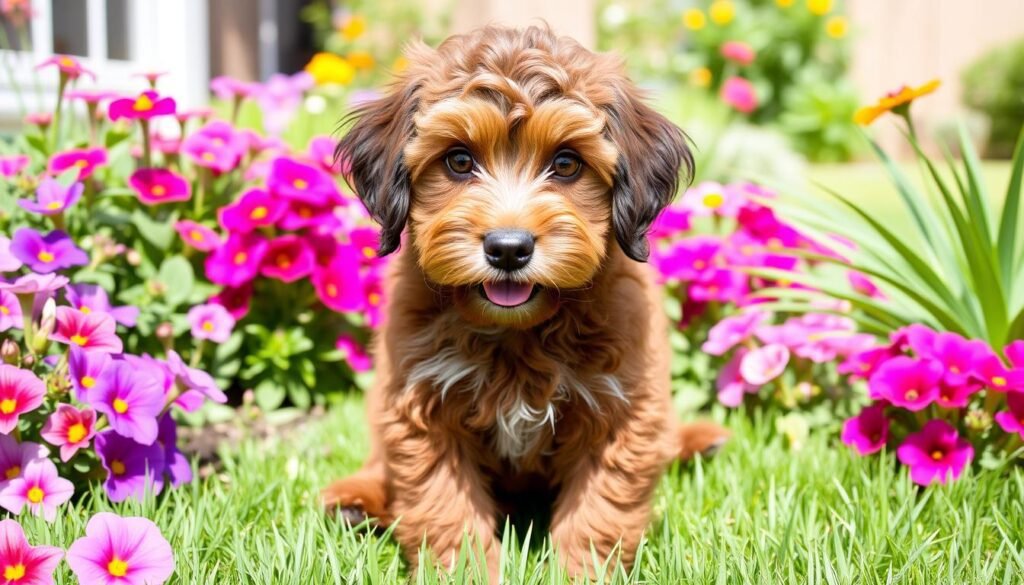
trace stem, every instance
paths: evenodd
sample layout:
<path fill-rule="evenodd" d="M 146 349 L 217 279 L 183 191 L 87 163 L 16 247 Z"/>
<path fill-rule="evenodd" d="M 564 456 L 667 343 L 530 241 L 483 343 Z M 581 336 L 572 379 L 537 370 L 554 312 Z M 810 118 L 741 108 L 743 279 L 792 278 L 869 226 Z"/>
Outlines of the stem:
<path fill-rule="evenodd" d="M 144 119 L 140 119 L 140 124 L 142 132 L 143 152 L 143 164 L 144 168 L 151 168 L 151 149 L 149 129 L 149 125 L 148 121 Z"/>
<path fill-rule="evenodd" d="M 65 223 L 63 213 L 57 213 L 49 216 L 55 228 L 55 229 L 63 231 L 65 230 Z"/>
<path fill-rule="evenodd" d="M 63 108 L 64 95 L 68 82 L 67 74 L 61 73 L 59 82 L 57 102 L 52 123 L 53 127 L 53 151 L 57 150 L 60 140 L 60 134 L 61 116 Z"/>
<path fill-rule="evenodd" d="M 194 206 L 193 210 L 197 222 L 202 216 L 204 204 L 204 200 L 208 190 L 212 189 L 212 170 L 205 167 L 200 167 L 199 174 L 199 184 L 194 202 Z"/>
<path fill-rule="evenodd" d="M 190 357 L 190 367 L 197 368 L 201 360 L 202 355 L 204 350 L 207 343 L 205 340 L 200 340 L 195 350 Z"/>
<path fill-rule="evenodd" d="M 18 298 L 23 314 L 23 340 L 27 349 L 30 354 L 35 355 L 32 342 L 34 325 L 33 320 L 34 294 L 18 294 Z"/>
<path fill-rule="evenodd" d="M 99 130 L 98 128 L 99 124 L 97 117 L 97 104 L 93 103 L 87 104 L 88 127 L 89 125 L 90 144 L 95 146 L 98 142 Z"/>

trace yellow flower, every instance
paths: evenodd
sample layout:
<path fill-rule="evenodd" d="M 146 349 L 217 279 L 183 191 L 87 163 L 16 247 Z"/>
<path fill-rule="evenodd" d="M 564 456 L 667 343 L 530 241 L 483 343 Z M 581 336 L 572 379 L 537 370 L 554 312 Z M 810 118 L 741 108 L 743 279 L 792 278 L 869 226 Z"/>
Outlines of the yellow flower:
<path fill-rule="evenodd" d="M 733 21 L 735 14 L 735 4 L 730 0 L 716 0 L 709 6 L 709 15 L 711 20 L 716 24 L 722 26 L 726 25 Z"/>
<path fill-rule="evenodd" d="M 848 22 L 846 18 L 842 16 L 832 16 L 826 21 L 825 28 L 826 34 L 832 38 L 836 39 L 840 39 L 846 36 L 848 32 Z"/>
<path fill-rule="evenodd" d="M 399 56 L 393 61 L 391 68 L 392 72 L 396 74 L 401 73 L 408 67 L 409 63 L 407 58 L 403 56 Z"/>
<path fill-rule="evenodd" d="M 322 52 L 315 54 L 305 68 L 305 71 L 312 75 L 317 85 L 328 84 L 338 84 L 345 85 L 351 82 L 355 74 L 355 67 L 340 56 L 330 53 Z"/>
<path fill-rule="evenodd" d="M 809 11 L 818 16 L 823 16 L 832 10 L 833 0 L 807 0 L 807 6 Z"/>
<path fill-rule="evenodd" d="M 793 5 L 794 1 L 795 0 L 775 0 L 777 6 L 781 8 L 788 8 Z"/>
<path fill-rule="evenodd" d="M 706 67 L 700 67 L 691 71 L 689 75 L 689 80 L 692 85 L 704 88 L 709 87 L 712 81 L 712 72 Z"/>
<path fill-rule="evenodd" d="M 879 99 L 875 105 L 862 107 L 855 114 L 854 119 L 858 124 L 867 125 L 871 123 L 884 113 L 891 111 L 904 116 L 913 100 L 933 92 L 939 87 L 940 81 L 936 79 L 916 88 L 904 86 Z"/>
<path fill-rule="evenodd" d="M 683 14 L 683 23 L 686 28 L 696 31 L 704 28 L 706 24 L 706 18 L 704 13 L 702 10 L 695 8 L 686 10 Z"/>
<path fill-rule="evenodd" d="M 357 69 L 369 69 L 373 67 L 375 61 L 372 55 L 365 51 L 354 51 L 349 53 L 346 57 L 350 64 Z"/>
<path fill-rule="evenodd" d="M 352 41 L 357 39 L 365 33 L 367 24 L 364 17 L 360 15 L 352 15 L 345 20 L 339 30 L 342 36 L 348 41 Z"/>

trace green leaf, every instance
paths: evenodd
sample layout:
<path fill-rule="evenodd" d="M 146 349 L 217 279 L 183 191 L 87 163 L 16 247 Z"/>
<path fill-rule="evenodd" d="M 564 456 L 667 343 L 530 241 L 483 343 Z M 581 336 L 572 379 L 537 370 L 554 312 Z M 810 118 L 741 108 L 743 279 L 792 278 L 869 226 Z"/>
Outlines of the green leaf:
<path fill-rule="evenodd" d="M 1024 128 L 1022 128 L 1017 143 L 1012 161 L 1012 169 L 1001 218 L 997 246 L 1001 271 L 1005 288 L 1010 291 L 1010 298 L 1015 297 L 1012 293 L 1016 259 L 1018 255 L 1017 229 L 1020 218 L 1020 202 L 1022 186 L 1022 175 L 1024 175 Z"/>
<path fill-rule="evenodd" d="M 268 378 L 259 383 L 254 390 L 255 401 L 260 408 L 266 411 L 276 410 L 282 404 L 286 395 L 285 389 L 277 382 Z"/>
<path fill-rule="evenodd" d="M 195 281 L 194 271 L 189 261 L 181 255 L 174 255 L 164 260 L 160 267 L 157 279 L 166 287 L 164 298 L 171 307 L 176 307 L 189 298 Z"/>
<path fill-rule="evenodd" d="M 44 157 L 48 158 L 49 154 L 48 146 L 46 145 L 46 141 L 44 137 L 37 134 L 25 134 L 24 136 L 25 140 L 30 147 L 40 153 Z"/>
<path fill-rule="evenodd" d="M 143 239 L 161 251 L 169 249 L 174 240 L 175 232 L 172 226 L 172 222 L 158 222 L 149 217 L 143 210 L 139 209 L 132 214 L 131 219 L 139 234 Z"/>

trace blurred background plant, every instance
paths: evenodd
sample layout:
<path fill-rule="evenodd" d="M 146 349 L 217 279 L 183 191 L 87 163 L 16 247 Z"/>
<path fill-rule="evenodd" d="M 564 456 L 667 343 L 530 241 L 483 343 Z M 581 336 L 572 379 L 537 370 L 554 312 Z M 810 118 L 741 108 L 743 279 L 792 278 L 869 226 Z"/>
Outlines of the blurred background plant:
<path fill-rule="evenodd" d="M 994 49 L 986 53 L 965 69 L 962 75 L 963 99 L 965 105 L 985 115 L 988 119 L 990 128 L 987 147 L 985 153 L 990 156 L 1008 158 L 1013 152 L 1018 130 L 1024 122 L 1024 39 Z"/>

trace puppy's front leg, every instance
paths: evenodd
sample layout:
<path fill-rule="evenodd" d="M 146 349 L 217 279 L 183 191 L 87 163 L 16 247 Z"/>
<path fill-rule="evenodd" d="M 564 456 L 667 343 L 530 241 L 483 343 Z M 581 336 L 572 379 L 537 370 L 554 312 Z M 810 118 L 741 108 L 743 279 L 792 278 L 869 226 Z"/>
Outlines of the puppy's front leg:
<path fill-rule="evenodd" d="M 496 509 L 476 462 L 459 444 L 457 439 L 437 430 L 429 431 L 407 422 L 390 425 L 385 431 L 389 449 L 388 465 L 394 492 L 393 515 L 399 519 L 394 533 L 409 559 L 415 559 L 424 539 L 438 564 L 451 568 L 456 560 L 465 534 L 469 534 L 476 553 L 476 542 L 484 550 L 491 583 L 496 583 L 499 569 L 499 546 L 496 540 Z"/>

